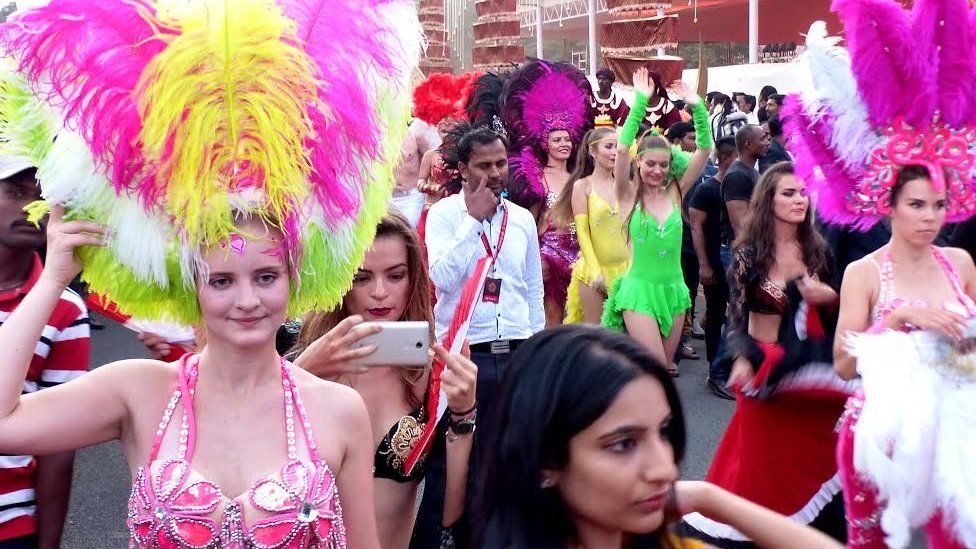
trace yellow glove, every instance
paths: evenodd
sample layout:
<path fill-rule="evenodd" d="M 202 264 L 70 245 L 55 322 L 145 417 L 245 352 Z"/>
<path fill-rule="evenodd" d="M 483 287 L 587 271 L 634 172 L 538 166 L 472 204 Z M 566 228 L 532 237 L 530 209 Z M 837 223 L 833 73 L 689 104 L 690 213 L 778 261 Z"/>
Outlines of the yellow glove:
<path fill-rule="evenodd" d="M 601 275 L 601 269 L 595 253 L 589 227 L 589 216 L 586 214 L 576 214 L 574 218 L 581 256 L 585 268 L 583 273 L 584 283 L 589 284 Z"/>

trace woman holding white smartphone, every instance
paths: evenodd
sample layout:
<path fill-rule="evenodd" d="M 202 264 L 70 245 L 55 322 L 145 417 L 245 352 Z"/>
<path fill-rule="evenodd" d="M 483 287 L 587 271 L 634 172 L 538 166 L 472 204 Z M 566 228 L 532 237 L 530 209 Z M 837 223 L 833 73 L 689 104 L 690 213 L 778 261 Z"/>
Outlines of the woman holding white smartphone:
<path fill-rule="evenodd" d="M 408 547 L 416 518 L 417 491 L 424 472 L 425 455 L 412 471 L 406 472 L 405 463 L 430 418 L 425 407 L 430 375 L 429 362 L 421 359 L 415 365 L 380 365 L 369 358 L 386 354 L 385 345 L 400 345 L 403 338 L 421 339 L 408 330 L 401 338 L 390 329 L 386 337 L 377 334 L 383 329 L 376 322 L 426 321 L 429 330 L 433 324 L 430 287 L 416 233 L 400 215 L 388 214 L 378 226 L 375 239 L 339 309 L 329 313 L 311 313 L 304 320 L 295 350 L 295 364 L 320 377 L 344 383 L 355 389 L 365 400 L 371 423 L 375 446 L 374 479 L 376 516 L 382 547 L 395 549 Z M 475 393 L 478 368 L 466 357 L 449 354 L 437 345 L 434 350 L 446 363 L 441 386 L 448 397 L 449 423 L 446 439 L 446 484 L 442 524 L 446 531 L 460 519 L 464 508 L 468 463 L 476 417 Z M 376 343 L 359 346 L 365 338 Z M 429 341 L 433 334 L 422 334 Z"/>

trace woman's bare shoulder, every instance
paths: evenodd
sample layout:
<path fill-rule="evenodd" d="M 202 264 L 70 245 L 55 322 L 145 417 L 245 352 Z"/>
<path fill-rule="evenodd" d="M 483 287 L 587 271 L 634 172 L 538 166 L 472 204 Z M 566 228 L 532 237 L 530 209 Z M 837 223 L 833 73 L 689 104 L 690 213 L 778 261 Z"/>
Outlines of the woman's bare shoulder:
<path fill-rule="evenodd" d="M 350 420 L 357 421 L 362 417 L 366 417 L 366 409 L 363 399 L 354 389 L 339 383 L 319 378 L 300 368 L 292 366 L 291 371 L 300 392 L 310 414 L 314 416 L 334 418 L 338 423 Z"/>
<path fill-rule="evenodd" d="M 138 358 L 136 359 L 126 359 L 112 362 L 96 368 L 90 373 L 96 373 L 100 376 L 105 376 L 115 380 L 131 382 L 140 385 L 146 383 L 152 383 L 160 379 L 175 377 L 177 372 L 177 363 L 167 363 L 152 359 Z"/>
<path fill-rule="evenodd" d="M 953 267 L 962 272 L 967 272 L 971 271 L 975 268 L 973 258 L 967 250 L 961 248 L 949 247 L 940 248 L 952 263 Z"/>
<path fill-rule="evenodd" d="M 867 275 L 879 273 L 879 257 L 880 251 L 875 251 L 859 259 L 852 262 L 846 267 L 844 275 L 844 282 L 855 281 L 864 284 L 873 279 L 867 277 Z"/>

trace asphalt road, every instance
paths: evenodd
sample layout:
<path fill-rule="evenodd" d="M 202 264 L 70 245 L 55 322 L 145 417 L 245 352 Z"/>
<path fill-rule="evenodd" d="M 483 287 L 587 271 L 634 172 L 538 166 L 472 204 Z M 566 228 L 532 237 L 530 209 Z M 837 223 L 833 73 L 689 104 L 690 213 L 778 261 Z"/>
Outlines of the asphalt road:
<path fill-rule="evenodd" d="M 125 525 L 125 507 L 130 487 L 129 474 L 118 443 L 112 442 L 79 451 L 76 461 L 74 485 L 63 547 L 71 549 L 127 548 L 127 535 Z M 708 369 L 704 360 L 681 362 L 682 375 L 676 380 L 681 394 L 688 425 L 688 450 L 683 465 L 683 477 L 697 480 L 704 476 L 715 448 L 722 434 L 734 407 L 732 402 L 715 398 L 705 389 L 703 381 Z M 106 330 L 93 332 L 92 347 L 92 363 L 97 366 L 120 359 L 148 356 L 133 333 L 116 324 L 106 321 Z M 693 341 L 699 355 L 705 356 L 702 341 Z"/>

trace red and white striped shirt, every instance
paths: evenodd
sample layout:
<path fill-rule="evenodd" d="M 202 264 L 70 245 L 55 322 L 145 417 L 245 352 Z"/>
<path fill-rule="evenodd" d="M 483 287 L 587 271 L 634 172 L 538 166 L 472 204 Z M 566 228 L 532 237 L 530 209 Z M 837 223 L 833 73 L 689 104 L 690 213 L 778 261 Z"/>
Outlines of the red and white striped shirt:
<path fill-rule="evenodd" d="M 23 387 L 23 393 L 28 393 L 69 381 L 83 375 L 89 368 L 89 320 L 87 310 L 81 297 L 71 290 L 66 289 L 62 294 L 37 343 Z M 36 507 L 34 494 L 36 462 L 32 456 L 13 456 L 0 454 L 0 541 L 29 535 L 37 531 L 34 516 Z M 0 325 L 5 321 L 37 281 L 44 266 L 36 254 L 29 278 L 21 287 L 0 293 Z"/>

